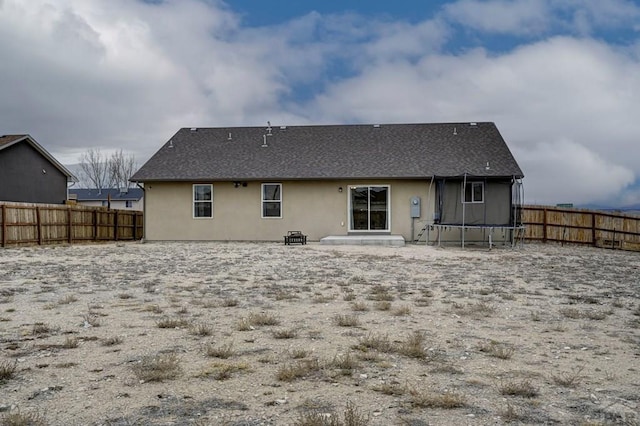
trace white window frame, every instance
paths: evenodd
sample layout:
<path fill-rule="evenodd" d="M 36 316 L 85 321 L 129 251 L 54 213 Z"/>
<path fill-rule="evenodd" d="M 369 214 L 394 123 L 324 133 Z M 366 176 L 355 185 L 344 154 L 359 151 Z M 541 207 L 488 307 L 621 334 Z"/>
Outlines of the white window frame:
<path fill-rule="evenodd" d="M 282 187 L 282 183 L 271 182 L 261 183 L 261 201 L 260 205 L 261 213 L 261 219 L 281 219 L 283 211 L 283 205 L 282 198 L 283 200 Z M 265 186 L 270 186 L 272 185 L 277 185 L 279 188 L 279 199 L 275 200 L 265 199 Z M 279 216 L 264 216 L 265 208 L 264 209 L 265 203 L 279 203 L 280 207 L 279 212 Z"/>
<path fill-rule="evenodd" d="M 205 219 L 213 219 L 213 184 L 204 184 L 200 183 L 192 185 L 192 215 L 193 219 L 198 219 L 196 220 Z M 200 186 L 208 186 L 210 190 L 211 196 L 211 200 L 196 200 L 196 187 Z M 209 203 L 211 206 L 211 210 L 210 208 L 211 214 L 208 216 L 196 216 L 196 203 Z"/>
<path fill-rule="evenodd" d="M 480 181 L 467 181 L 466 185 L 471 187 L 471 200 L 469 201 L 466 200 L 466 190 L 464 181 L 462 184 L 462 203 L 469 204 L 479 204 L 484 203 L 485 195 L 485 189 L 484 182 Z M 481 199 L 477 200 L 474 198 L 475 194 L 475 187 L 480 185 L 481 191 Z"/>

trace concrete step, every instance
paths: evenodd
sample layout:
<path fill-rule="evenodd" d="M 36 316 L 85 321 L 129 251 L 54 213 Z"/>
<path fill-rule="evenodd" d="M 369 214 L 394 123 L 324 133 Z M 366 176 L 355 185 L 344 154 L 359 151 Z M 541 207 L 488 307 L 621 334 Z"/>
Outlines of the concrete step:
<path fill-rule="evenodd" d="M 392 246 L 401 247 L 405 245 L 405 239 L 400 235 L 349 235 L 347 236 L 328 236 L 321 239 L 319 244 L 328 245 L 367 245 Z"/>

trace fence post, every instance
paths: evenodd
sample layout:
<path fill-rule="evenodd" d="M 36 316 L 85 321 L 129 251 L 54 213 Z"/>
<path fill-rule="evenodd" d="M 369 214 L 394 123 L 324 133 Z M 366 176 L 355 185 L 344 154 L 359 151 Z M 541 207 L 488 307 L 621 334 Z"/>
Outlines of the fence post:
<path fill-rule="evenodd" d="M 6 205 L 2 204 L 1 208 L 2 224 L 2 247 L 6 247 L 7 241 L 7 226 L 6 222 L 7 218 L 6 211 Z"/>
<path fill-rule="evenodd" d="M 132 213 L 133 227 L 133 231 L 132 240 L 135 241 L 137 240 L 137 212 L 133 211 Z"/>
<path fill-rule="evenodd" d="M 114 241 L 118 241 L 118 210 L 115 210 L 114 215 Z"/>
<path fill-rule="evenodd" d="M 72 215 L 71 206 L 69 205 L 67 209 L 68 230 L 68 243 L 72 245 L 73 239 L 73 230 Z"/>
<path fill-rule="evenodd" d="M 41 211 L 39 206 L 37 206 L 36 209 L 36 217 L 37 233 L 38 245 L 42 245 L 43 243 L 42 230 Z"/>
<path fill-rule="evenodd" d="M 592 244 L 595 248 L 597 246 L 596 237 L 596 213 L 592 213 L 591 215 L 592 223 Z"/>
<path fill-rule="evenodd" d="M 546 243 L 547 241 L 547 210 L 545 207 L 543 210 L 543 242 Z"/>
<path fill-rule="evenodd" d="M 95 209 L 93 211 L 93 235 L 93 239 L 95 242 L 98 238 L 98 211 L 99 210 Z"/>

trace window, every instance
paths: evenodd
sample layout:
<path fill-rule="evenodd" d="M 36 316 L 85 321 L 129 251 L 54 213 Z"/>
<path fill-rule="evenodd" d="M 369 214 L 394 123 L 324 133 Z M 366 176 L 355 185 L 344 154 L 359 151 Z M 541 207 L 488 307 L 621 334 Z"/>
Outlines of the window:
<path fill-rule="evenodd" d="M 484 203 L 484 182 L 467 182 L 464 189 L 463 200 L 464 203 Z"/>
<path fill-rule="evenodd" d="M 389 231 L 389 186 L 355 186 L 350 188 L 350 231 Z"/>
<path fill-rule="evenodd" d="M 128 208 L 132 208 L 133 206 L 133 202 L 130 200 L 126 200 L 125 203 L 125 207 Z"/>
<path fill-rule="evenodd" d="M 211 184 L 193 184 L 193 218 L 212 218 L 213 197 Z"/>
<path fill-rule="evenodd" d="M 282 202 L 281 184 L 273 183 L 262 184 L 262 218 L 282 218 L 281 212 Z"/>

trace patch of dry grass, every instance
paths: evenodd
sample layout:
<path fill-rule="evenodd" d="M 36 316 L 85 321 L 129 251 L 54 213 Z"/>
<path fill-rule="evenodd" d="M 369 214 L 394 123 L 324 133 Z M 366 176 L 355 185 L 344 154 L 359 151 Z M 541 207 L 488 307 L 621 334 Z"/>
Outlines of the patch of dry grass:
<path fill-rule="evenodd" d="M 179 358 L 175 353 L 170 353 L 166 354 L 160 354 L 152 356 L 146 356 L 131 367 L 136 377 L 140 380 L 146 382 L 161 382 L 167 380 L 174 379 L 178 377 L 182 371 Z"/>
<path fill-rule="evenodd" d="M 0 362 L 0 383 L 4 382 L 11 379 L 15 377 L 17 369 L 17 361 L 12 362 L 6 361 L 2 361 L 4 362 Z"/>
<path fill-rule="evenodd" d="M 36 413 L 24 413 L 18 410 L 19 411 L 12 411 L 3 415 L 0 419 L 3 426 L 46 426 L 48 423 L 45 418 L 41 415 Z"/>
<path fill-rule="evenodd" d="M 492 357 L 505 360 L 510 359 L 513 355 L 516 350 L 512 347 L 507 345 L 493 340 L 487 342 L 483 342 L 478 345 L 478 350 L 482 352 L 486 353 Z"/>
<path fill-rule="evenodd" d="M 397 346 L 396 351 L 401 354 L 408 357 L 420 359 L 424 359 L 427 358 L 427 352 L 425 346 L 425 337 L 423 333 L 418 331 L 413 332 L 407 339 Z"/>
<path fill-rule="evenodd" d="M 231 357 L 235 354 L 233 347 L 233 343 L 230 342 L 226 344 L 218 346 L 207 345 L 205 351 L 207 356 L 216 358 L 227 359 Z"/>
<path fill-rule="evenodd" d="M 510 380 L 501 382 L 499 386 L 499 390 L 502 395 L 509 396 L 518 396 L 528 398 L 532 398 L 538 396 L 539 392 L 538 388 L 534 386 L 530 379 L 525 379 L 518 381 L 514 380 Z"/>
<path fill-rule="evenodd" d="M 581 366 L 573 369 L 569 372 L 562 372 L 556 375 L 551 376 L 554 383 L 561 386 L 571 388 L 575 388 L 585 376 L 581 374 L 585 366 Z"/>
<path fill-rule="evenodd" d="M 360 338 L 357 345 L 353 348 L 365 351 L 370 350 L 375 350 L 381 352 L 391 352 L 393 348 L 392 342 L 390 340 L 388 334 L 372 333 L 368 333 L 368 334 Z"/>
<path fill-rule="evenodd" d="M 190 328 L 190 334 L 195 335 L 193 336 L 205 337 L 213 335 L 214 330 L 212 325 L 205 323 L 197 323 L 199 324 L 191 325 Z"/>
<path fill-rule="evenodd" d="M 435 393 L 431 391 L 413 388 L 408 391 L 410 397 L 409 402 L 413 407 L 422 408 L 429 408 L 452 409 L 464 407 L 466 404 L 466 399 L 464 395 L 460 393 L 453 392 Z"/>
<path fill-rule="evenodd" d="M 169 329 L 184 328 L 189 326 L 189 321 L 185 319 L 181 318 L 175 318 L 167 317 L 161 319 L 156 322 L 156 327 L 163 329 Z"/>
<path fill-rule="evenodd" d="M 342 327 L 355 327 L 359 325 L 359 320 L 357 316 L 355 315 L 338 314 L 333 317 L 333 319 L 334 323 L 339 326 Z"/>
<path fill-rule="evenodd" d="M 293 363 L 289 363 L 279 368 L 276 375 L 277 380 L 281 381 L 290 382 L 297 379 L 302 378 L 314 372 L 320 371 L 322 367 L 318 359 L 316 358 L 306 360 L 300 360 Z"/>

